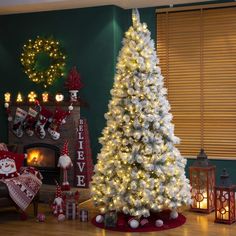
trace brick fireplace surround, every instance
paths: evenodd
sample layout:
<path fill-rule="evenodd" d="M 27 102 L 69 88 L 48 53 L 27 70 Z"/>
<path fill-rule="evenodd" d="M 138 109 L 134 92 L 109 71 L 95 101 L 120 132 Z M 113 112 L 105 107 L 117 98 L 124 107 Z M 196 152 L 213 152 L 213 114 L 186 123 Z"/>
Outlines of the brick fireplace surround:
<path fill-rule="evenodd" d="M 69 144 L 68 147 L 69 151 L 69 155 L 73 162 L 75 167 L 76 156 L 77 158 L 76 147 L 76 139 L 77 141 L 76 133 L 76 129 L 78 126 L 80 115 L 80 108 L 79 104 L 73 104 L 74 109 L 73 110 L 67 119 L 65 124 L 61 125 L 60 130 L 60 136 L 59 140 L 53 140 L 46 130 L 47 136 L 43 139 L 38 138 L 36 135 L 30 137 L 24 134 L 22 138 L 19 138 L 14 135 L 11 130 L 12 123 L 9 124 L 8 133 L 8 144 L 16 144 L 18 147 L 18 152 L 24 153 L 23 152 L 26 145 L 42 143 L 49 144 L 56 146 L 61 150 L 65 141 L 68 140 Z M 51 200 L 55 191 L 55 185 L 46 185 L 44 183 L 40 192 L 41 196 L 41 200 L 45 201 L 47 202 Z M 89 189 L 79 189 L 80 195 L 80 202 L 89 199 Z M 18 105 L 16 104 L 11 106 L 12 114 L 15 114 L 16 107 L 19 107 L 28 112 L 29 107 L 34 105 L 28 104 L 22 104 Z M 71 168 L 68 172 L 68 179 L 71 186 L 74 186 L 74 168 Z M 49 110 L 53 112 L 57 106 L 57 104 L 48 104 L 46 105 L 42 104 Z M 68 110 L 68 106 L 71 104 L 64 103 L 60 104 L 60 108 L 64 110 Z M 60 179 L 62 179 L 62 171 L 60 174 Z"/>

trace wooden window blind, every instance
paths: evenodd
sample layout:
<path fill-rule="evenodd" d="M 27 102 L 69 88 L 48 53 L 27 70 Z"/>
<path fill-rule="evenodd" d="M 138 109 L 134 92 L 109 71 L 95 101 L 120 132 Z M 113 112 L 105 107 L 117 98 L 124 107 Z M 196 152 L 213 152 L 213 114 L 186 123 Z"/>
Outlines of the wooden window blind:
<path fill-rule="evenodd" d="M 175 134 L 181 139 L 181 143 L 178 147 L 184 157 L 196 157 L 201 147 L 204 148 L 210 158 L 236 159 L 236 6 L 231 7 L 208 9 L 194 9 L 186 11 L 170 12 L 165 12 L 157 13 L 157 51 L 163 75 L 165 76 L 165 82 L 168 89 L 168 97 L 171 107 L 171 111 L 174 117 L 173 122 L 175 125 Z"/>

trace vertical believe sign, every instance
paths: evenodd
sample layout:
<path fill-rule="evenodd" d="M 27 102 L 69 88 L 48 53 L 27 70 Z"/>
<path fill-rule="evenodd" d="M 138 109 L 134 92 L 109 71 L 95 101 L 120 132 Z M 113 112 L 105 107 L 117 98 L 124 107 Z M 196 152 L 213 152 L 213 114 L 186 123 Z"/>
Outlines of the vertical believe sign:
<path fill-rule="evenodd" d="M 93 165 L 92 161 L 90 143 L 88 129 L 87 121 L 84 119 L 79 119 L 79 125 L 77 131 L 77 156 L 76 160 L 75 177 L 75 185 L 76 187 L 87 188 L 89 187 L 89 183 L 91 179 L 93 172 Z"/>

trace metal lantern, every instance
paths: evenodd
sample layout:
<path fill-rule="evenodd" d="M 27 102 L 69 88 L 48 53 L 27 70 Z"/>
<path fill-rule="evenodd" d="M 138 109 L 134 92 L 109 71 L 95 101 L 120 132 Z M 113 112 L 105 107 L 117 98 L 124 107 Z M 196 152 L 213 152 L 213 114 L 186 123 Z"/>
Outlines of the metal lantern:
<path fill-rule="evenodd" d="M 229 175 L 225 169 L 224 169 L 221 176 L 221 181 L 220 186 L 216 186 L 215 189 L 215 205 L 216 209 L 215 214 L 215 222 L 230 224 L 231 224 L 236 221 L 235 218 L 235 192 L 236 186 L 232 184 Z"/>
<path fill-rule="evenodd" d="M 211 165 L 208 159 L 206 154 L 202 148 L 200 152 L 198 155 L 196 160 L 190 168 L 190 181 L 192 189 L 191 190 L 192 201 L 191 208 L 192 211 L 196 211 L 205 213 L 209 213 L 213 211 L 214 211 L 215 207 L 214 206 L 214 198 L 215 176 L 215 170 L 216 170 L 215 166 Z"/>

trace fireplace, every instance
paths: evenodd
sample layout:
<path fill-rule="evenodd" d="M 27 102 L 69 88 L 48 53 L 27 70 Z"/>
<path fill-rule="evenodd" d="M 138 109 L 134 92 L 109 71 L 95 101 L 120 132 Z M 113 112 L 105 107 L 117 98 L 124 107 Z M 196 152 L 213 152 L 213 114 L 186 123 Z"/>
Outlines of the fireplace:
<path fill-rule="evenodd" d="M 27 159 L 25 161 L 25 165 L 28 166 L 32 166 L 36 168 L 40 171 L 43 176 L 43 183 L 46 184 L 55 184 L 56 179 L 59 183 L 60 177 L 60 169 L 57 167 L 58 159 L 60 155 L 60 151 L 58 147 L 50 144 L 40 143 L 33 143 L 35 144 L 31 144 L 24 146 L 24 151 L 27 155 Z"/>

